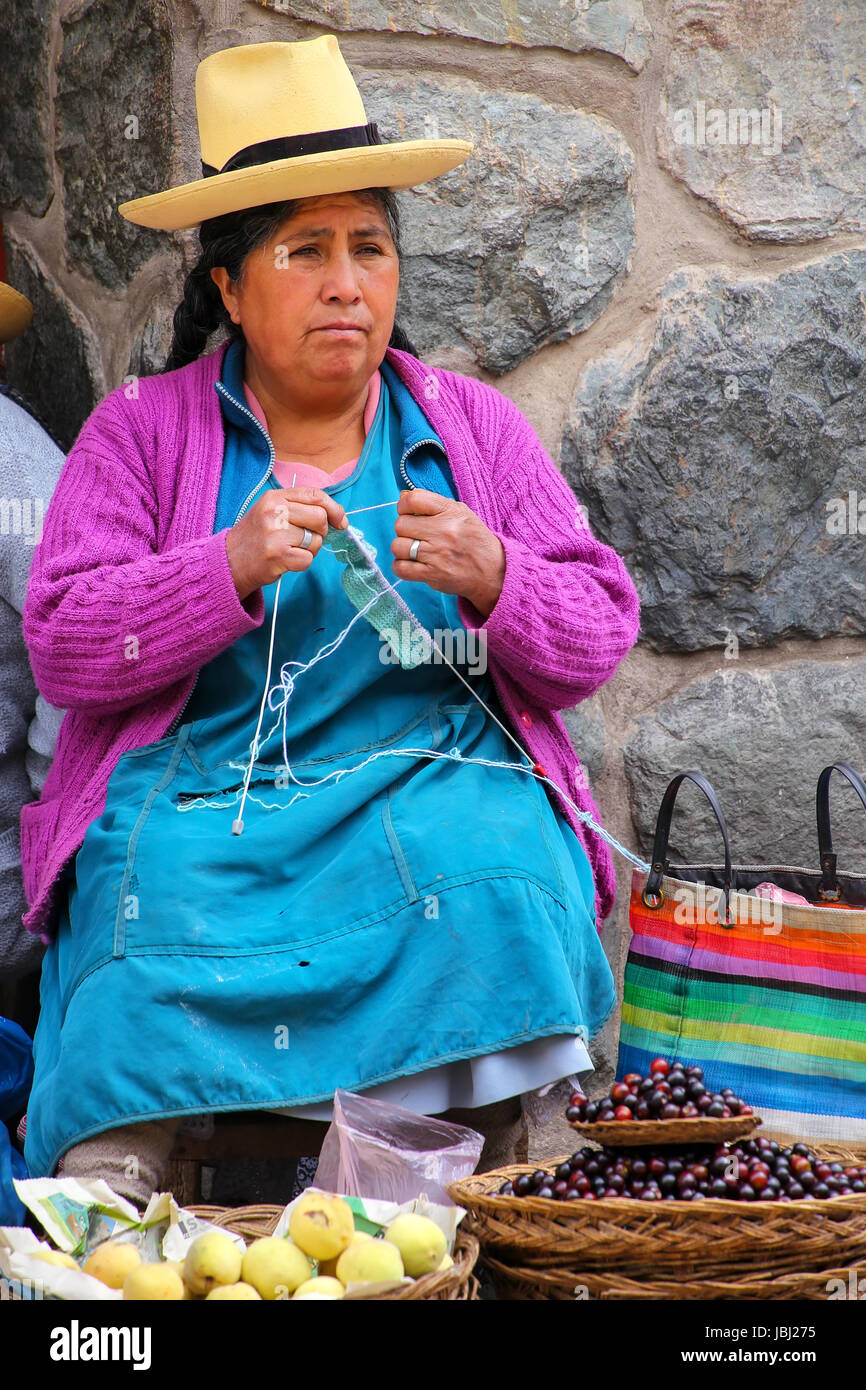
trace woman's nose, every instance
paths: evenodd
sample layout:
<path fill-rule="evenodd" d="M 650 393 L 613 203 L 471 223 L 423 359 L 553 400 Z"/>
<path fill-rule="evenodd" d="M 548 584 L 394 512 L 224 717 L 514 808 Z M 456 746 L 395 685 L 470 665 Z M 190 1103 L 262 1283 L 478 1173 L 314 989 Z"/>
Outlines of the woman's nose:
<path fill-rule="evenodd" d="M 322 291 L 324 298 L 338 298 L 345 302 L 353 302 L 361 296 L 358 268 L 348 248 L 335 248 L 328 257 L 325 266 Z"/>

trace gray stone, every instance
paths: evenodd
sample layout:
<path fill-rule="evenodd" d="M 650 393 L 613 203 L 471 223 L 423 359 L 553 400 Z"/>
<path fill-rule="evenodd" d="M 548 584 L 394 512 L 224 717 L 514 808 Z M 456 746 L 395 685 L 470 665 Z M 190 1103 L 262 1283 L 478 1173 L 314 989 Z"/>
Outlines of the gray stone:
<path fill-rule="evenodd" d="M 56 156 L 63 178 L 68 248 L 77 268 L 111 289 L 124 287 L 149 256 L 166 248 L 166 234 L 138 227 L 116 212 L 119 203 L 169 187 L 172 181 L 171 69 L 172 37 L 165 6 L 156 0 L 135 0 L 131 6 L 90 5 L 63 24 L 63 47 L 58 61 L 56 111 Z"/>
<path fill-rule="evenodd" d="M 0 49 L 4 72 L 0 102 L 0 205 L 5 210 L 21 207 L 33 216 L 40 217 L 45 214 L 54 196 L 50 159 L 50 134 L 49 55 L 51 39 L 52 16 L 46 5 L 39 14 L 34 5 L 6 4 L 0 7 Z"/>
<path fill-rule="evenodd" d="M 384 141 L 443 136 L 472 139 L 476 144 L 469 161 L 432 181 L 399 193 L 405 256 L 396 315 L 422 356 L 468 350 L 482 369 L 498 374 L 511 370 L 545 344 L 562 341 L 585 329 L 600 316 L 625 272 L 633 246 L 633 207 L 628 185 L 634 159 L 622 135 L 606 120 L 529 96 L 486 90 L 467 80 L 440 74 L 435 80 L 369 74 L 362 85 L 367 114 L 378 122 Z"/>
<path fill-rule="evenodd" d="M 729 830 L 733 859 L 743 864 L 798 865 L 819 870 L 814 792 L 820 771 L 839 759 L 866 773 L 866 660 L 853 658 L 837 662 L 797 661 L 778 671 L 741 670 L 733 660 L 713 676 L 695 681 L 638 721 L 638 728 L 623 750 L 632 813 L 642 853 L 649 857 L 660 803 L 667 784 L 680 771 L 698 769 L 706 775 L 718 794 Z M 693 784 L 684 783 L 679 791 L 672 826 L 669 857 L 672 863 L 723 862 L 722 838 L 705 797 Z M 830 791 L 831 827 L 840 870 L 866 871 L 866 811 L 844 778 L 834 773 Z"/>
<path fill-rule="evenodd" d="M 359 0 L 350 7 L 344 0 L 261 0 L 268 9 L 291 16 L 294 21 L 310 21 L 335 31 L 366 30 L 480 39 L 488 43 L 521 47 L 550 46 L 573 52 L 599 51 L 623 58 L 632 69 L 638 72 L 648 59 L 651 31 L 641 0 L 525 0 L 505 0 L 500 4 L 487 3 L 483 0 L 439 0 L 436 4 L 418 0 Z"/>
<path fill-rule="evenodd" d="M 661 650 L 771 644 L 785 637 L 818 637 L 866 632 L 866 389 L 863 287 L 866 280 L 866 251 L 833 255 L 770 277 L 745 278 L 724 270 L 681 269 L 667 281 L 654 327 L 599 359 L 585 371 L 562 437 L 562 472 L 586 506 L 593 528 L 624 557 L 642 597 L 642 638 Z"/>
<path fill-rule="evenodd" d="M 566 709 L 561 712 L 569 737 L 592 786 L 596 786 L 604 770 L 605 740 L 605 725 L 601 712 L 594 699 L 590 698 L 572 709 Z"/>
<path fill-rule="evenodd" d="M 84 421 L 105 393 L 96 345 L 57 286 L 46 278 L 26 250 L 8 237 L 6 244 L 8 281 L 33 302 L 34 314 L 26 330 L 4 347 L 4 366 L 7 379 L 31 405 L 36 416 L 65 452 L 69 451 Z"/>
<path fill-rule="evenodd" d="M 143 325 L 131 349 L 127 375 L 139 377 L 161 374 L 171 348 L 174 306 L 164 305 L 156 308 L 153 313 Z M 208 344 L 206 350 L 214 350 L 216 345 L 215 337 L 212 345 Z"/>
<path fill-rule="evenodd" d="M 863 116 L 864 79 L 866 75 L 866 18 L 861 0 L 841 0 L 827 7 L 808 0 L 757 0 L 749 4 L 701 0 L 673 0 L 674 33 L 665 74 L 657 135 L 659 154 L 666 167 L 743 234 L 757 240 L 796 242 L 866 229 L 866 127 Z"/>

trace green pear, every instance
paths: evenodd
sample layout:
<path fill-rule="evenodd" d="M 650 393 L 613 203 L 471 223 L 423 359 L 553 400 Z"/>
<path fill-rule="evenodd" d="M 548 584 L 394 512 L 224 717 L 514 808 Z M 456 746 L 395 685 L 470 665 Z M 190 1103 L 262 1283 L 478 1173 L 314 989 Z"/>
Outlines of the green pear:
<path fill-rule="evenodd" d="M 360 1283 L 391 1282 L 402 1279 L 404 1272 L 403 1262 L 398 1248 L 388 1240 L 373 1239 L 369 1241 L 352 1242 L 340 1257 L 337 1266 L 337 1277 L 344 1286 Z"/>
<path fill-rule="evenodd" d="M 236 1284 L 240 1278 L 243 1255 L 241 1251 L 227 1235 L 217 1232 L 209 1232 L 195 1238 L 188 1248 L 184 1262 L 183 1279 L 193 1295 L 206 1296 L 217 1286 Z"/>
<path fill-rule="evenodd" d="M 109 1240 L 97 1246 L 87 1258 L 82 1267 L 84 1272 L 94 1277 L 113 1289 L 122 1289 L 126 1278 L 133 1270 L 141 1264 L 141 1256 L 138 1247 L 130 1243 Z"/>
<path fill-rule="evenodd" d="M 340 1255 L 350 1243 L 355 1233 L 353 1212 L 348 1203 L 339 1195 L 307 1190 L 298 1200 L 291 1213 L 289 1230 L 292 1240 L 307 1254 L 315 1260 L 330 1260 Z"/>
<path fill-rule="evenodd" d="M 242 1281 L 227 1285 L 219 1285 L 215 1287 L 207 1294 L 205 1301 L 261 1301 L 261 1295 L 250 1285 Z"/>
<path fill-rule="evenodd" d="M 313 1270 L 308 1256 L 291 1240 L 277 1237 L 262 1237 L 252 1243 L 244 1255 L 241 1268 L 242 1279 L 255 1288 L 263 1299 L 270 1301 L 288 1297 L 303 1283 L 310 1280 Z"/>
<path fill-rule="evenodd" d="M 166 1261 L 139 1265 L 128 1274 L 123 1286 L 123 1297 L 125 1301 L 182 1301 L 188 1296 L 182 1278 Z"/>
<path fill-rule="evenodd" d="M 319 1260 L 317 1270 L 319 1276 L 323 1276 L 336 1277 L 336 1272 L 339 1256 L 329 1260 Z M 374 1239 L 369 1233 L 356 1230 L 350 1243 L 353 1244 L 358 1241 L 369 1240 Z"/>
<path fill-rule="evenodd" d="M 415 1278 L 435 1270 L 439 1267 L 447 1250 L 447 1239 L 440 1227 L 429 1218 L 415 1213 L 403 1213 L 396 1218 L 386 1230 L 386 1239 L 395 1244 L 400 1251 L 406 1273 Z"/>
<path fill-rule="evenodd" d="M 296 1289 L 292 1299 L 342 1299 L 345 1294 L 345 1288 L 338 1279 L 326 1276 L 319 1276 L 307 1280 Z"/>

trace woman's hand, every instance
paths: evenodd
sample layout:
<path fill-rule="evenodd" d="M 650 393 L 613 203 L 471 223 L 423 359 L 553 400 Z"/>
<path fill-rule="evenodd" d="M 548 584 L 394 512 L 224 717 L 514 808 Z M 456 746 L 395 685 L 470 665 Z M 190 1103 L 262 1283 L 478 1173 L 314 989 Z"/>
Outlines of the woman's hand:
<path fill-rule="evenodd" d="M 287 571 L 298 572 L 309 568 L 320 548 L 330 524 L 342 529 L 348 525 L 343 507 L 321 488 L 307 487 L 268 489 L 226 534 L 226 550 L 235 587 L 241 603 L 259 587 L 272 583 Z M 308 548 L 302 547 L 305 528 L 313 534 Z"/>
<path fill-rule="evenodd" d="M 414 489 L 401 492 L 395 526 L 396 538 L 390 547 L 395 557 L 393 571 L 401 579 L 422 580 L 436 591 L 459 595 L 471 603 L 487 619 L 501 594 L 505 573 L 505 551 L 501 542 L 466 504 L 427 490 Z M 415 561 L 409 558 L 412 540 L 420 540 Z"/>

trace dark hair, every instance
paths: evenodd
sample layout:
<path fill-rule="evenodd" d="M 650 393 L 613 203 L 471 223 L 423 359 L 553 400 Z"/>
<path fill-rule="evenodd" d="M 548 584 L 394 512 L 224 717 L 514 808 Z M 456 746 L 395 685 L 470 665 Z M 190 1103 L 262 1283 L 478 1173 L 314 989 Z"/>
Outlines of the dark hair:
<path fill-rule="evenodd" d="M 245 259 L 255 249 L 266 242 L 306 199 L 292 199 L 266 204 L 205 220 L 199 226 L 200 258 L 184 282 L 184 297 L 173 314 L 173 338 L 170 352 L 162 371 L 168 372 L 194 361 L 201 355 L 211 334 L 225 326 L 231 339 L 244 338 L 241 326 L 234 323 L 224 305 L 220 291 L 210 275 L 211 268 L 224 266 L 232 282 L 240 283 Z M 401 255 L 399 211 L 393 190 L 377 187 L 357 191 L 357 196 L 375 199 L 383 211 L 399 260 Z M 414 346 L 395 320 L 389 346 L 417 355 Z"/>

